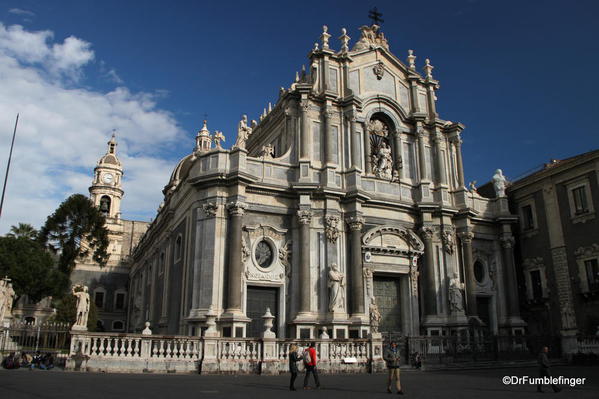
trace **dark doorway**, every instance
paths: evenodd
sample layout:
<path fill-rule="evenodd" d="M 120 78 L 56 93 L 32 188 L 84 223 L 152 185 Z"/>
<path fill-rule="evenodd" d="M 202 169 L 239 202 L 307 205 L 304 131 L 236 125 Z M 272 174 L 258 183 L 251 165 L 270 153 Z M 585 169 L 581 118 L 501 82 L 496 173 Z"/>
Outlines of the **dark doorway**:
<path fill-rule="evenodd" d="M 248 326 L 247 333 L 247 337 L 260 337 L 264 330 L 264 322 L 262 317 L 265 313 L 267 308 L 269 308 L 273 316 L 275 316 L 274 325 L 278 325 L 278 289 L 270 287 L 263 287 L 247 286 L 247 303 L 246 314 L 251 320 Z M 278 333 L 277 329 L 273 326 L 273 331 Z"/>
<path fill-rule="evenodd" d="M 399 332 L 402 330 L 401 319 L 400 292 L 400 279 L 392 277 L 380 277 L 374 276 L 374 293 L 381 317 L 381 321 L 379 327 L 379 331 L 384 332 Z"/>
<path fill-rule="evenodd" d="M 486 323 L 482 330 L 488 332 L 491 328 L 491 318 L 490 311 L 491 297 L 476 297 L 478 315 L 481 321 Z"/>

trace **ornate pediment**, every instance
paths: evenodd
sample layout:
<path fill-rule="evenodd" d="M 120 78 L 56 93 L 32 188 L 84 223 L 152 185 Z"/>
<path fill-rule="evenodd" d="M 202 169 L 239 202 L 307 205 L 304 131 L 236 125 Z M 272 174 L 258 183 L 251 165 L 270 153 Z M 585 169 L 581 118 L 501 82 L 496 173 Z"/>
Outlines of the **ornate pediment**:
<path fill-rule="evenodd" d="M 372 229 L 365 233 L 362 240 L 364 249 L 370 252 L 375 253 L 403 254 L 407 255 L 416 254 L 422 254 L 424 250 L 424 245 L 418 236 L 411 230 L 406 228 L 394 226 L 380 226 Z"/>

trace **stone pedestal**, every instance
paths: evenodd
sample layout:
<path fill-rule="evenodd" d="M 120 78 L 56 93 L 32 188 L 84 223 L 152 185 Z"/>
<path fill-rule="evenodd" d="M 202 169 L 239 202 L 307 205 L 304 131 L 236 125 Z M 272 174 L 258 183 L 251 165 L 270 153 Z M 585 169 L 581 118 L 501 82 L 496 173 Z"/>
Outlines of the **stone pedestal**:
<path fill-rule="evenodd" d="M 218 353 L 218 338 L 210 336 L 210 337 L 205 336 L 204 339 L 203 355 L 203 359 L 201 365 L 201 374 L 219 374 Z"/>
<path fill-rule="evenodd" d="M 383 357 L 383 341 L 381 333 L 372 333 L 369 335 L 370 343 L 371 363 L 370 372 L 373 373 L 381 372 L 385 370 L 385 363 Z"/>

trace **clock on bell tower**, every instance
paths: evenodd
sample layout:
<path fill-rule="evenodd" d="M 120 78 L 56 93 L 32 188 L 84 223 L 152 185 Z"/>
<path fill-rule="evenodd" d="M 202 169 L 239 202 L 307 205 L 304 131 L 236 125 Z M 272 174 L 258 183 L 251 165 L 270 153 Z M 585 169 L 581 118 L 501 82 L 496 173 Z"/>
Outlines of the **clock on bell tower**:
<path fill-rule="evenodd" d="M 94 170 L 94 177 L 91 185 L 89 189 L 90 195 L 92 201 L 108 219 L 120 219 L 120 205 L 122 197 L 124 193 L 122 189 L 122 181 L 123 171 L 122 166 L 116 154 L 116 150 L 117 144 L 114 132 L 108 144 L 108 148 L 106 154 L 100 158 Z"/>

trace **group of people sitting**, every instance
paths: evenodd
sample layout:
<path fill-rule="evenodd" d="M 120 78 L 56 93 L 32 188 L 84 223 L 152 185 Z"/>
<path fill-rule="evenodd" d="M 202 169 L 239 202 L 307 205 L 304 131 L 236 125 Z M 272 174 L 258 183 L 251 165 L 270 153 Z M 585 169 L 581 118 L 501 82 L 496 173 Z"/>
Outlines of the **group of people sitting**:
<path fill-rule="evenodd" d="M 2 364 L 3 368 L 7 369 L 30 368 L 30 369 L 37 368 L 44 370 L 49 370 L 54 368 L 54 356 L 50 352 L 43 354 L 39 351 L 34 354 L 23 352 L 19 355 L 13 352 L 3 359 Z"/>

